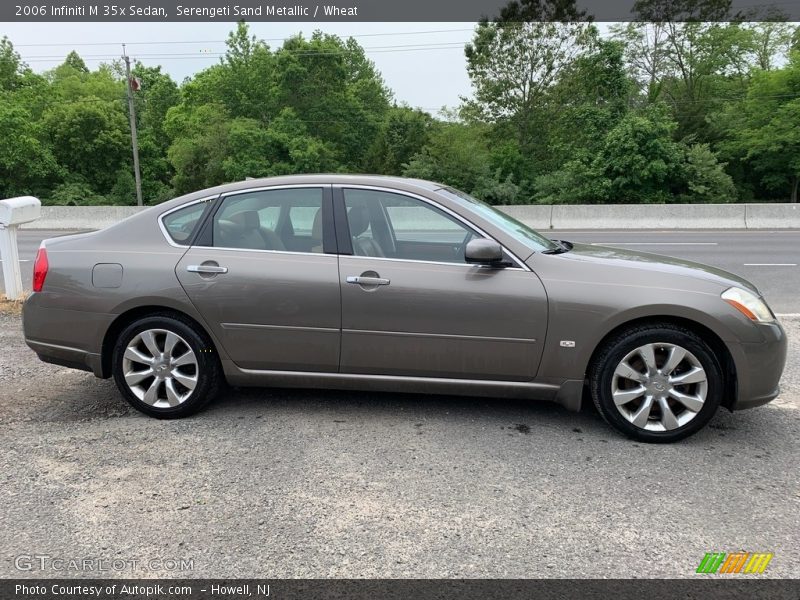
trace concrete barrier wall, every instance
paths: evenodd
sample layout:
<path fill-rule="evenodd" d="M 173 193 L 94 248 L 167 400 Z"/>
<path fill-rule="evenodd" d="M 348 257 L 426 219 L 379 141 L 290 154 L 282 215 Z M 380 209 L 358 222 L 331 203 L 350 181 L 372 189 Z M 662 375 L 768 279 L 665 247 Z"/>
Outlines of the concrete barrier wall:
<path fill-rule="evenodd" d="M 499 207 L 512 216 L 535 228 L 542 229 L 651 229 L 655 230 L 672 229 L 800 229 L 800 204 L 729 204 L 711 205 L 707 204 L 659 205 L 586 205 L 511 206 Z"/>
<path fill-rule="evenodd" d="M 137 213 L 143 209 L 138 207 L 118 206 L 89 206 L 85 207 L 67 206 L 43 206 L 41 210 L 41 217 L 36 221 L 21 226 L 22 229 L 64 229 L 68 230 L 99 229 L 109 226 Z"/>
<path fill-rule="evenodd" d="M 800 229 L 800 204 L 754 204 L 688 205 L 520 205 L 499 207 L 513 217 L 537 229 L 789 229 Z M 78 207 L 64 206 L 42 207 L 42 218 L 32 223 L 23 225 L 23 229 L 101 229 L 143 210 L 136 207 L 104 206 Z"/>
<path fill-rule="evenodd" d="M 745 207 L 745 221 L 747 229 L 772 229 L 795 228 L 800 227 L 800 204 L 747 204 Z"/>
<path fill-rule="evenodd" d="M 516 205 L 512 206 L 499 206 L 499 208 L 511 216 L 535 229 L 548 229 L 552 228 L 552 213 L 554 206 L 548 205 Z"/>
<path fill-rule="evenodd" d="M 726 229 L 746 229 L 744 205 L 665 205 L 644 205 L 563 205 L 553 206 L 551 225 L 554 229 Z"/>

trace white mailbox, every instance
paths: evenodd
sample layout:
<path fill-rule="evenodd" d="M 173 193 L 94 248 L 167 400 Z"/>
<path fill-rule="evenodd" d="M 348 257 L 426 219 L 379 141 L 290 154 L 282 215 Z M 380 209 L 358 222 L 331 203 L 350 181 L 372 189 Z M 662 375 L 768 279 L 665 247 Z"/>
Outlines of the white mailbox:
<path fill-rule="evenodd" d="M 39 218 L 41 213 L 41 203 L 37 198 L 30 196 L 23 196 L 4 200 L 0 200 L 0 224 L 5 226 L 16 225 L 33 221 Z"/>
<path fill-rule="evenodd" d="M 2 267 L 6 298 L 13 300 L 23 299 L 23 291 L 17 243 L 17 230 L 20 224 L 30 222 L 39 218 L 41 213 L 41 203 L 37 198 L 30 196 L 24 196 L 15 198 L 0 200 L 0 259 L 2 259 Z"/>

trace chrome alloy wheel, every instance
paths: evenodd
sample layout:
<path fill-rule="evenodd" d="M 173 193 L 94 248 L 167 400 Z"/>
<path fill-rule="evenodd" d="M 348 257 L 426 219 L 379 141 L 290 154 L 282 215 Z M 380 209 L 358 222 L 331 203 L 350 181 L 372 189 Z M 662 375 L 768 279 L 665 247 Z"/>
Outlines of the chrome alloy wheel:
<path fill-rule="evenodd" d="M 706 372 L 695 355 L 678 345 L 667 343 L 649 343 L 629 352 L 616 367 L 612 380 L 612 394 L 615 406 L 623 417 L 637 427 L 650 431 L 663 431 L 672 430 L 687 424 L 699 413 L 705 403 L 708 387 Z"/>
<path fill-rule="evenodd" d="M 197 385 L 199 372 L 198 360 L 194 352 L 184 339 L 171 331 L 160 329 L 148 329 L 136 335 L 127 346 L 122 361 L 123 376 L 131 392 L 138 398 L 147 404 L 157 408 L 175 407 L 187 400 Z"/>

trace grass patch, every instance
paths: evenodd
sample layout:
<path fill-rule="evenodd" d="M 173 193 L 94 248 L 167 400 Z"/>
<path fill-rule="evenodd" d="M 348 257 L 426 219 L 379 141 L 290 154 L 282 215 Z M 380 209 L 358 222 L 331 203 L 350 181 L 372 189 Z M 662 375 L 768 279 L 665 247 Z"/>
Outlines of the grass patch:
<path fill-rule="evenodd" d="M 20 315 L 21 313 L 24 300 L 9 300 L 2 296 L 0 296 L 0 314 Z"/>

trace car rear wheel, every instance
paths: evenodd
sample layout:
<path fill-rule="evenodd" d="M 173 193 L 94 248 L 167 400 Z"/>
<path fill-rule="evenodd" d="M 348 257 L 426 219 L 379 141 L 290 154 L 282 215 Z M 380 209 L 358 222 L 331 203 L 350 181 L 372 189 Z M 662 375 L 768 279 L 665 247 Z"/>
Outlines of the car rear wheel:
<path fill-rule="evenodd" d="M 607 341 L 593 363 L 589 379 L 592 398 L 599 412 L 608 423 L 627 436 L 646 442 L 673 442 L 691 435 L 700 429 L 712 418 L 722 399 L 723 383 L 719 362 L 708 344 L 692 330 L 672 324 L 664 323 L 637 326 L 627 329 Z"/>
<path fill-rule="evenodd" d="M 170 315 L 155 315 L 138 320 L 123 330 L 114 348 L 112 360 L 114 380 L 128 402 L 143 413 L 159 418 L 178 418 L 188 416 L 202 409 L 218 392 L 220 377 L 220 367 L 215 353 L 204 332 L 198 332 L 192 322 Z"/>

